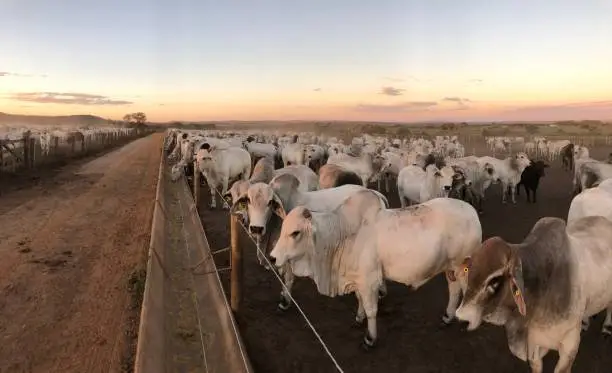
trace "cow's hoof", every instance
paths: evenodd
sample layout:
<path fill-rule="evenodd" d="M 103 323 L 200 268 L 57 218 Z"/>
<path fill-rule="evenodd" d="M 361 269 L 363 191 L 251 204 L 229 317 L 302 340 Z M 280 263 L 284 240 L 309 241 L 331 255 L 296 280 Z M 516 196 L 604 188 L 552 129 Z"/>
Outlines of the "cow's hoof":
<path fill-rule="evenodd" d="M 445 328 L 453 324 L 455 318 L 446 314 L 445 313 L 442 317 L 440 325 L 441 328 Z"/>
<path fill-rule="evenodd" d="M 610 339 L 612 336 L 612 325 L 604 325 L 601 332 L 604 338 L 606 339 Z"/>
<path fill-rule="evenodd" d="M 376 341 L 372 338 L 371 337 L 367 331 L 366 334 L 363 339 L 362 346 L 363 349 L 367 351 L 368 351 L 374 348 L 376 344 Z"/>
<path fill-rule="evenodd" d="M 285 297 L 281 296 L 281 298 L 278 304 L 278 309 L 283 312 L 288 310 L 290 308 L 291 304 Z"/>

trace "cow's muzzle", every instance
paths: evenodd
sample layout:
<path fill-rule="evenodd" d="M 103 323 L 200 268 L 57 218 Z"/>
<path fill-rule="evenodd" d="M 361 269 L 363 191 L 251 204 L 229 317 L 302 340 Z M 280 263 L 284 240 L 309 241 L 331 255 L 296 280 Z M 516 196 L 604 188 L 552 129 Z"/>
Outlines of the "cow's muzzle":
<path fill-rule="evenodd" d="M 250 225 L 249 228 L 250 233 L 254 235 L 262 235 L 263 233 L 264 227 L 260 226 Z"/>

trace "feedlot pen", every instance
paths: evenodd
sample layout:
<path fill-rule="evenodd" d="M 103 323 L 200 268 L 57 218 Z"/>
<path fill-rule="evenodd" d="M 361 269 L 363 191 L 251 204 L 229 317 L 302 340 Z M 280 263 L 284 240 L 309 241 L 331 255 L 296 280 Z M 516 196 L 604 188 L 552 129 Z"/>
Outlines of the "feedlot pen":
<path fill-rule="evenodd" d="M 441 274 L 414 292 L 403 285 L 388 282 L 388 294 L 380 303 L 378 317 L 379 339 L 376 349 L 366 352 L 360 346 L 365 329 L 353 326 L 357 304 L 354 295 L 331 298 L 318 294 L 312 280 L 300 278 L 295 281 L 292 294 L 316 329 L 344 372 L 476 373 L 485 372 L 511 373 L 529 372 L 528 365 L 510 354 L 503 328 L 484 324 L 477 331 L 467 332 L 456 323 L 446 328 L 440 326 L 448 295 L 445 279 Z M 277 311 L 277 305 L 281 287 L 276 277 L 258 264 L 254 245 L 244 230 L 239 228 L 244 261 L 242 308 L 236 318 L 255 372 L 261 373 L 336 372 L 336 368 L 294 305 L 286 312 Z M 487 199 L 484 205 L 485 213 L 481 218 L 484 239 L 498 235 L 511 242 L 521 242 L 539 218 L 546 216 L 566 218 L 571 198 L 571 173 L 562 170 L 559 160 L 552 162 L 540 185 L 537 204 L 527 204 L 522 190 L 516 204 L 501 205 L 499 186 L 492 186 L 487 192 Z M 579 353 L 572 371 L 576 373 L 610 373 L 612 365 L 612 343 L 604 339 L 600 333 L 603 317 L 601 313 L 582 336 Z M 203 185 L 198 210 L 212 251 L 228 246 L 230 239 L 228 212 L 219 208 L 210 211 L 208 187 Z M 545 357 L 545 371 L 552 371 L 558 356 L 554 350 Z M 386 194 L 392 207 L 400 207 L 395 186 L 392 182 L 391 191 Z M 591 156 L 605 158 L 609 151 L 607 147 L 591 147 Z M 229 255 L 224 253 L 215 256 L 218 267 L 229 266 Z M 229 274 L 220 273 L 225 291 L 229 295 Z"/>

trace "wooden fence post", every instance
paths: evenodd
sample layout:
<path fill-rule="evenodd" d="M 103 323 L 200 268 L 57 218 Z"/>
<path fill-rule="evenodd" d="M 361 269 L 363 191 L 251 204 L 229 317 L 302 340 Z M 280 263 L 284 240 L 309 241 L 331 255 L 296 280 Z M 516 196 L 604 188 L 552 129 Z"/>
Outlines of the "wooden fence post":
<path fill-rule="evenodd" d="M 201 198 L 201 188 L 200 183 L 201 175 L 199 170 L 195 161 L 193 163 L 193 170 L 194 168 L 193 177 L 193 189 L 194 201 L 197 209 L 198 207 L 199 209 L 199 205 Z M 214 194 L 212 197 L 215 198 Z"/>
<path fill-rule="evenodd" d="M 242 298 L 242 280 L 243 272 L 242 249 L 239 240 L 239 227 L 238 216 L 230 213 L 230 224 L 231 246 L 231 262 L 230 285 L 230 303 L 232 311 L 236 313 L 239 312 Z"/>
<path fill-rule="evenodd" d="M 35 138 L 31 137 L 30 138 L 29 140 L 30 142 L 29 148 L 30 152 L 30 163 L 29 168 L 34 168 L 36 165 L 36 159 L 37 161 L 36 152 L 36 142 Z"/>
<path fill-rule="evenodd" d="M 31 153 L 30 148 L 30 131 L 27 131 L 23 133 L 23 168 L 28 169 L 29 169 L 30 165 L 30 157 Z"/>

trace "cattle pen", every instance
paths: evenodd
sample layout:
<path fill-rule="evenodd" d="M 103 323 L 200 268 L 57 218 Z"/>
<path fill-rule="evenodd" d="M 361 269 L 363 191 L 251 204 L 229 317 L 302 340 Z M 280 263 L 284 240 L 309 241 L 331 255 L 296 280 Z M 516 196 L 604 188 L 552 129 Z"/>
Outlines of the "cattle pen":
<path fill-rule="evenodd" d="M 103 130 L 94 130 L 87 132 L 76 131 L 68 132 L 62 137 L 43 134 L 34 134 L 31 130 L 26 131 L 18 138 L 12 138 L 0 139 L 0 174 L 12 174 L 37 168 L 43 166 L 61 163 L 67 159 L 80 157 L 94 154 L 102 150 L 125 144 L 137 138 L 152 133 L 148 130 L 138 130 L 134 128 L 112 128 Z"/>
<path fill-rule="evenodd" d="M 212 255 L 188 185 L 184 178 L 175 183 L 170 182 L 169 171 L 162 154 L 161 158 L 147 265 L 147 276 L 145 285 L 134 371 L 138 373 L 150 373 L 176 371 L 181 372 L 189 371 L 229 373 L 253 372 L 221 285 L 217 265 L 210 259 Z"/>
<path fill-rule="evenodd" d="M 443 276 L 437 276 L 417 291 L 412 291 L 402 285 L 389 283 L 389 293 L 381 302 L 379 313 L 380 344 L 373 350 L 365 352 L 359 346 L 363 336 L 363 327 L 352 327 L 356 303 L 354 296 L 331 298 L 320 295 L 310 279 L 297 279 L 293 288 L 293 304 L 287 312 L 277 310 L 279 293 L 283 286 L 278 276 L 257 264 L 255 244 L 243 227 L 237 224 L 229 227 L 230 217 L 228 211 L 209 208 L 210 196 L 200 191 L 200 175 L 195 171 L 191 185 L 199 214 L 212 252 L 220 252 L 214 258 L 219 269 L 232 268 L 232 257 L 224 250 L 231 241 L 237 240 L 244 251 L 242 256 L 243 262 L 242 304 L 235 314 L 237 324 L 256 372 L 369 372 L 376 371 L 399 372 L 476 372 L 491 371 L 491 366 L 501 373 L 526 371 L 525 364 L 508 353 L 503 329 L 485 324 L 478 333 L 465 331 L 459 323 L 442 328 L 440 321 L 444 308 L 446 285 Z M 497 235 L 518 243 L 541 216 L 565 217 L 571 198 L 570 194 L 571 176 L 555 164 L 542 183 L 539 204 L 499 205 L 500 191 L 492 190 L 485 204 L 485 214 L 481 220 L 485 238 Z M 602 342 L 596 327 L 584 333 L 574 372 L 609 372 L 605 367 L 612 363 L 607 344 Z M 607 155 L 608 139 L 580 138 L 573 141 L 591 144 L 594 155 L 601 156 Z M 475 141 L 468 144 L 472 154 L 491 154 L 486 144 Z M 219 276 L 227 294 L 231 297 L 232 281 L 224 270 Z M 392 208 L 399 205 L 396 189 L 392 188 L 387 194 Z M 545 365 L 550 365 L 557 354 L 548 354 Z M 180 181 L 181 185 L 187 180 L 183 177 Z"/>

